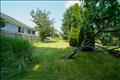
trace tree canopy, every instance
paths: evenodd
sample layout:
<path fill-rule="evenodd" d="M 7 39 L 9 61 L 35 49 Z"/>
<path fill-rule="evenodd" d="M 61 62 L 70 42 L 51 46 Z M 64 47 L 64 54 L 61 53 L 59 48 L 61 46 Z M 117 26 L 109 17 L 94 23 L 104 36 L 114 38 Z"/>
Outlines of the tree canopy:
<path fill-rule="evenodd" d="M 118 1 L 116 0 L 82 0 L 82 2 L 81 6 L 77 5 L 80 7 L 76 7 L 77 4 L 74 5 L 68 8 L 66 11 L 63 19 L 62 30 L 64 34 L 65 35 L 70 36 L 69 33 L 73 32 L 70 30 L 74 30 L 75 32 L 79 34 L 77 38 L 77 46 L 80 47 L 83 42 L 88 42 L 87 44 L 92 47 L 94 47 L 96 40 L 99 40 L 101 44 L 109 46 L 109 45 L 120 46 L 120 14 L 120 5 Z M 79 27 L 75 29 L 72 29 L 76 27 L 74 26 L 78 26 Z M 78 28 L 80 30 L 77 32 Z M 73 35 L 74 37 L 76 36 L 74 35 Z M 92 49 L 87 49 L 90 50 Z M 76 43 L 75 41 L 74 43 Z"/>
<path fill-rule="evenodd" d="M 0 17 L 0 28 L 5 26 L 5 24 L 6 24 L 4 19 Z"/>
<path fill-rule="evenodd" d="M 61 29 L 63 32 L 63 37 L 64 39 L 68 39 L 71 46 L 76 46 L 77 44 L 77 40 L 80 26 L 80 8 L 79 4 L 76 4 L 72 6 L 67 9 L 64 15 L 64 17 L 62 21 L 62 25 Z"/>
<path fill-rule="evenodd" d="M 49 37 L 51 37 L 54 33 L 54 27 L 53 23 L 54 23 L 53 19 L 51 19 L 49 18 L 50 12 L 45 10 L 39 10 L 38 7 L 36 11 L 34 10 L 31 11 L 30 15 L 31 15 L 33 19 L 32 18 L 33 21 L 36 25 L 36 27 L 35 27 L 38 32 L 38 33 L 42 40 L 44 40 L 44 38 Z"/>

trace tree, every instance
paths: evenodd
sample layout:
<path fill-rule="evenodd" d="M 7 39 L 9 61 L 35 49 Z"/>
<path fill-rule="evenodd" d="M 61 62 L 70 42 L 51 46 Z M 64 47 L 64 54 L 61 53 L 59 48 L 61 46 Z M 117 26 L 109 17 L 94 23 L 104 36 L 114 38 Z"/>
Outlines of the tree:
<path fill-rule="evenodd" d="M 67 9 L 64 15 L 64 17 L 62 21 L 62 26 L 61 30 L 63 31 L 63 37 L 70 40 L 69 41 L 69 42 L 71 46 L 76 46 L 77 44 L 79 30 L 80 26 L 79 27 L 80 21 L 80 8 L 79 4 L 76 4 L 72 6 Z"/>
<path fill-rule="evenodd" d="M 92 47 L 94 47 L 95 41 L 94 43 L 95 39 L 99 39 L 102 43 L 109 43 L 110 46 L 111 44 L 110 40 L 111 41 L 112 41 L 116 40 L 114 39 L 115 37 L 118 43 L 120 36 L 119 37 L 120 32 L 120 26 L 119 28 L 120 24 L 119 25 L 120 17 L 120 6 L 118 2 L 117 1 L 117 0 L 112 1 L 110 0 L 105 1 L 101 0 L 93 1 L 95 0 L 84 0 L 84 5 L 82 11 L 82 15 L 84 25 L 83 23 L 82 26 L 87 28 L 85 29 L 87 30 L 84 30 L 86 34 L 84 35 L 85 37 L 86 35 L 86 39 L 84 36 L 84 39 L 82 39 L 83 41 L 87 40 L 91 40 L 90 41 L 87 45 L 92 44 Z M 80 44 L 78 45 L 81 45 L 82 41 L 80 41 Z M 79 36 L 79 37 L 83 37 L 83 36 Z M 82 32 L 81 34 L 83 34 Z"/>
<path fill-rule="evenodd" d="M 39 35 L 42 41 L 45 39 L 43 38 L 50 37 L 54 34 L 54 27 L 53 23 L 54 23 L 53 19 L 51 19 L 49 18 L 50 12 L 45 10 L 39 10 L 38 7 L 36 11 L 34 10 L 31 11 L 30 15 L 32 16 L 33 20 L 33 21 L 36 25 L 36 27 L 35 27 L 38 32 Z"/>
<path fill-rule="evenodd" d="M 83 50 L 88 51 L 95 50 L 93 49 L 95 45 L 94 30 L 92 19 L 91 17 L 95 15 L 92 14 L 94 14 L 93 10 L 94 12 L 93 8 L 94 9 L 93 7 L 95 6 L 91 3 L 93 3 L 93 1 L 89 2 L 91 1 L 86 2 L 88 1 L 85 2 L 84 0 L 84 4 L 81 10 L 81 21 L 80 19 L 81 23 L 80 21 L 81 25 L 78 41 L 78 47 L 80 47 L 81 46 L 83 42 L 88 44 L 87 45 L 87 46 L 82 49 Z"/>
<path fill-rule="evenodd" d="M 56 29 L 54 29 L 53 36 L 53 38 L 59 38 L 59 31 Z"/>
<path fill-rule="evenodd" d="M 77 27 L 71 27 L 70 31 L 69 32 L 69 44 L 72 46 L 77 46 L 77 42 L 78 38 L 79 28 Z"/>
<path fill-rule="evenodd" d="M 100 1 L 96 3 L 100 4 L 97 6 L 100 7 L 96 9 L 99 14 L 100 15 L 96 15 L 98 16 L 94 18 L 94 22 L 96 26 L 96 32 L 95 36 L 100 39 L 100 41 L 103 43 L 107 43 L 103 45 L 118 45 L 116 44 L 120 43 L 120 22 L 119 24 L 120 20 L 120 5 L 117 0 L 111 1 L 113 0 L 109 0 L 107 1 Z M 111 41 L 113 42 L 110 42 Z"/>
<path fill-rule="evenodd" d="M 4 19 L 0 17 L 0 30 L 1 32 L 1 28 L 5 26 L 6 24 Z"/>
<path fill-rule="evenodd" d="M 102 43 L 104 45 L 108 45 L 106 46 L 110 45 L 119 46 L 116 48 L 120 47 L 120 22 L 119 24 L 120 20 L 120 5 L 117 0 L 82 0 L 83 2 L 83 6 L 81 10 L 81 14 L 82 20 L 80 20 L 81 22 L 81 26 L 78 40 L 79 42 L 79 48 L 77 48 L 74 52 L 74 54 L 70 55 L 69 58 L 75 55 L 77 50 L 82 50 L 89 51 L 93 49 L 94 51 L 95 41 L 95 40 L 99 39 Z"/>
<path fill-rule="evenodd" d="M 62 35 L 65 40 L 68 40 L 69 38 L 69 32 L 71 28 L 72 18 L 71 14 L 72 16 L 72 7 L 71 7 L 67 9 L 63 17 L 64 17 L 62 21 L 62 25 L 61 29 L 63 33 Z"/>

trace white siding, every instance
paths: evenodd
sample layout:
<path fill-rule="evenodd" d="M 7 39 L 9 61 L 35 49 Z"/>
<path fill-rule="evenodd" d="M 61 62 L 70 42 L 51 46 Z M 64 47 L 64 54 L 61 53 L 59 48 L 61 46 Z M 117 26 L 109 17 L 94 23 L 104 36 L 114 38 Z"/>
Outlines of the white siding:
<path fill-rule="evenodd" d="M 28 34 L 28 29 L 24 29 L 24 33 L 27 34 Z"/>
<path fill-rule="evenodd" d="M 18 27 L 14 24 L 8 23 L 7 22 L 5 31 L 13 33 L 17 33 L 18 31 Z"/>
<path fill-rule="evenodd" d="M 3 28 L 2 29 L 2 30 L 12 33 L 19 33 L 18 31 L 18 26 L 14 24 L 8 23 L 5 24 L 7 25 Z M 21 28 L 21 32 L 20 33 L 25 34 L 32 35 L 33 35 L 33 32 L 31 31 L 34 31 L 26 28 L 24 28 L 20 26 Z M 30 30 L 30 33 L 28 34 L 28 30 Z M 24 29 L 24 33 L 22 31 L 22 29 Z"/>

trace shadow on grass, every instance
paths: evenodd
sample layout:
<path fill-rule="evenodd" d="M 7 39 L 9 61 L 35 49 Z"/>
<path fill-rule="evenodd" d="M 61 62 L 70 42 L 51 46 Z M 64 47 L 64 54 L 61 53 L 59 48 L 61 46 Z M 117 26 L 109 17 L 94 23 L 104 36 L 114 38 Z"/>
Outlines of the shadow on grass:
<path fill-rule="evenodd" d="M 43 43 L 55 43 L 60 41 L 43 41 Z"/>

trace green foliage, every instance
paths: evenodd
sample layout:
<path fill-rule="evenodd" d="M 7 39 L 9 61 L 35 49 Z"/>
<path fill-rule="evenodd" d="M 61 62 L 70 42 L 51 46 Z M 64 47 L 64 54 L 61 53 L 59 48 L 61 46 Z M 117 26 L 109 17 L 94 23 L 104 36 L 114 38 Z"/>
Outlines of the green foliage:
<path fill-rule="evenodd" d="M 72 13 L 72 7 L 71 7 L 67 9 L 64 15 L 64 17 L 62 21 L 62 25 L 61 29 L 63 33 L 63 35 L 62 33 L 63 39 L 68 40 L 69 39 L 68 35 L 69 37 L 69 31 L 71 28 L 71 23 L 73 22 L 72 19 L 72 15 L 71 17 Z"/>
<path fill-rule="evenodd" d="M 78 38 L 78 42 L 77 40 L 78 43 L 77 46 L 80 47 L 85 37 L 85 30 L 83 26 L 80 30 Z"/>
<path fill-rule="evenodd" d="M 91 40 L 93 42 L 91 42 L 87 45 L 92 44 L 93 47 L 95 43 L 94 44 L 95 39 L 99 39 L 102 43 L 104 45 L 110 45 L 108 46 L 112 45 L 116 46 L 119 41 L 120 35 L 119 37 L 120 33 L 120 22 L 119 24 L 120 18 L 120 4 L 116 1 L 118 0 L 111 1 L 113 0 L 104 1 L 106 0 L 96 0 L 98 1 L 91 0 L 87 1 L 89 0 L 84 0 L 84 4 L 81 11 L 82 12 L 81 16 L 82 16 L 81 26 L 84 27 L 85 27 L 84 34 L 85 32 L 84 37 L 84 39 L 79 38 L 80 42 L 78 45 L 79 45 L 83 42 L 80 40 L 84 40 L 83 41 L 87 39 Z M 83 37 L 83 35 L 78 36 L 81 37 Z M 82 32 L 81 34 L 83 34 Z"/>
<path fill-rule="evenodd" d="M 69 42 L 70 46 L 77 46 L 77 42 L 79 30 L 79 28 L 77 28 L 71 27 L 70 31 L 69 32 Z"/>
<path fill-rule="evenodd" d="M 98 2 L 93 5 L 97 5 L 97 7 L 94 7 L 95 16 L 94 14 L 92 21 L 95 21 L 93 22 L 95 25 L 95 30 L 97 35 L 95 36 L 99 39 L 100 39 L 104 46 L 105 45 L 115 45 L 113 46 L 117 45 L 116 42 L 119 42 L 120 34 L 120 22 L 119 24 L 120 20 L 120 13 L 119 15 L 120 11 L 120 5 L 117 0 L 111 1 L 113 0 L 104 1 L 98 0 Z"/>
<path fill-rule="evenodd" d="M 94 45 L 94 31 L 93 26 L 89 25 L 92 24 L 90 20 L 89 20 L 91 15 L 90 12 L 90 10 L 85 7 L 83 8 L 85 9 L 81 8 L 78 4 L 76 4 L 72 6 L 66 10 L 63 21 L 62 26 L 62 30 L 65 37 L 69 36 L 69 42 L 71 46 L 77 46 L 79 47 L 83 41 L 90 39 L 91 39 L 90 43 L 88 44 L 92 44 L 93 47 Z"/>
<path fill-rule="evenodd" d="M 1 56 L 0 54 L 1 59 L 0 60 L 1 64 L 0 65 L 1 69 L 0 73 L 2 78 L 4 79 L 5 78 L 9 78 L 9 77 L 19 73 L 22 73 L 26 71 L 29 66 L 30 68 L 30 66 L 34 61 L 35 63 L 34 58 L 32 54 L 33 53 L 32 49 L 33 50 L 32 44 L 27 40 L 20 38 L 10 37 L 6 36 L 8 37 L 4 36 L 0 36 L 1 38 L 1 46 L 0 44 L 1 50 L 0 49 L 1 53 Z"/>
<path fill-rule="evenodd" d="M 88 42 L 88 47 L 89 45 L 93 47 L 94 47 L 95 43 L 95 38 L 96 40 L 99 39 L 102 43 L 104 45 L 109 45 L 119 46 L 120 34 L 120 5 L 117 0 L 111 1 L 113 0 L 96 0 L 98 1 L 92 0 L 83 0 L 84 5 L 83 3 L 82 5 L 77 7 L 76 5 L 69 7 L 65 13 L 63 21 L 63 25 L 62 27 L 63 35 L 64 33 L 66 38 L 68 35 L 71 42 L 76 44 L 76 40 L 72 40 L 76 38 L 70 38 L 72 33 L 74 37 L 74 33 L 71 30 L 72 27 L 78 27 L 80 28 L 78 40 L 77 45 L 79 47 L 83 41 L 90 40 L 89 44 Z M 70 35 L 67 33 L 71 33 Z"/>
<path fill-rule="evenodd" d="M 38 7 L 36 11 L 34 10 L 31 11 L 30 15 L 32 16 L 33 20 L 33 21 L 36 25 L 36 29 L 38 32 L 41 39 L 44 40 L 44 38 L 48 37 L 52 37 L 50 36 L 54 35 L 54 30 L 53 19 L 51 19 L 49 18 L 50 12 L 45 10 L 41 11 L 43 10 L 39 10 Z"/>
<path fill-rule="evenodd" d="M 80 21 L 79 22 L 80 31 L 78 40 L 78 47 L 80 46 L 83 41 L 89 40 L 91 41 L 87 44 L 89 45 L 93 47 L 94 47 L 95 43 L 95 39 L 99 39 L 102 43 L 104 45 L 108 45 L 108 46 L 112 45 L 116 46 L 119 42 L 120 38 L 120 13 L 119 15 L 120 11 L 120 5 L 117 1 L 117 0 L 112 1 L 110 0 L 107 1 L 103 0 L 104 1 L 100 0 L 95 1 L 93 0 L 83 0 L 84 4 L 79 7 L 80 11 L 79 16 L 77 14 L 76 16 L 78 16 L 78 17 L 79 18 L 75 17 L 76 11 L 77 11 L 75 7 L 71 6 L 73 7 L 71 10 L 71 15 L 70 17 L 72 18 L 73 22 L 71 20 L 71 25 L 75 25 L 77 24 L 75 23 L 79 24 L 78 23 L 76 20 Z M 72 26 L 69 28 L 72 29 L 70 28 L 74 26 Z M 71 40 L 74 41 L 75 43 L 75 40 Z M 73 8 L 73 13 L 72 11 Z"/>
<path fill-rule="evenodd" d="M 0 17 L 0 28 L 5 26 L 6 24 L 4 19 Z"/>
<path fill-rule="evenodd" d="M 75 41 L 76 42 L 76 39 L 75 38 L 73 38 L 74 36 L 71 35 L 71 33 L 73 33 L 73 35 L 76 34 L 74 31 L 75 31 L 75 30 L 71 30 L 72 27 L 75 29 L 75 28 L 78 29 L 79 28 L 79 24 L 80 24 L 80 7 L 79 4 L 76 4 L 70 7 L 66 11 L 64 15 L 64 17 L 62 21 L 62 27 L 61 27 L 61 30 L 63 31 L 63 37 L 64 39 L 72 39 L 72 40 L 69 40 L 69 41 Z M 78 32 L 78 30 L 76 30 Z M 75 36 L 77 38 L 77 36 Z M 73 39 L 75 39 L 75 40 L 73 40 Z M 69 42 L 72 43 L 72 42 Z M 73 32 L 72 31 L 73 31 Z"/>

